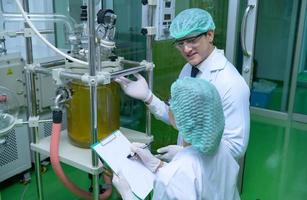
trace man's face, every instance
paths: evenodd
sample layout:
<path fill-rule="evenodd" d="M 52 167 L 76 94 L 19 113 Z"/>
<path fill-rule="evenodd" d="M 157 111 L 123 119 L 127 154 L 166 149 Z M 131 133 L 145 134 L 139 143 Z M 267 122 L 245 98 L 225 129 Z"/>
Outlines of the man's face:
<path fill-rule="evenodd" d="M 201 34 L 197 36 L 191 37 L 186 38 L 182 40 L 178 40 L 175 42 L 176 48 L 180 51 L 183 56 L 192 66 L 196 66 L 209 56 L 213 49 L 213 44 L 212 44 L 214 37 L 214 31 L 210 30 L 207 33 Z"/>

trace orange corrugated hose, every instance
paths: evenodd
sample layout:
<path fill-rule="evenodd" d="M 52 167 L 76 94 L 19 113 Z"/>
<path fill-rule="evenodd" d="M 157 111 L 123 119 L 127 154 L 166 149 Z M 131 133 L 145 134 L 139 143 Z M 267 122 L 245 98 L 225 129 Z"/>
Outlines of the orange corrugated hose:
<path fill-rule="evenodd" d="M 70 180 L 65 174 L 61 166 L 59 159 L 59 141 L 61 129 L 61 120 L 62 112 L 60 111 L 54 111 L 53 114 L 53 119 L 52 132 L 50 146 L 50 158 L 52 166 L 56 174 L 67 188 L 72 192 L 81 197 L 87 199 L 92 199 L 92 193 L 83 190 L 70 181 Z M 112 187 L 111 187 L 107 189 L 101 194 L 99 195 L 100 199 L 106 199 L 111 195 L 112 191 Z M 106 184 L 112 184 L 112 177 L 108 176 L 104 174 L 103 176 Z M 60 112 L 61 113 L 56 113 L 56 112 Z"/>

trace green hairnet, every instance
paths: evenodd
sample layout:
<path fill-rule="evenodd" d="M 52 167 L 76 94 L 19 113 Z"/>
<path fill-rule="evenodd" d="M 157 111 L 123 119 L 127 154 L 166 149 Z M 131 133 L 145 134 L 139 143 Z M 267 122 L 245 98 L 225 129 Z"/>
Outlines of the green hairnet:
<path fill-rule="evenodd" d="M 207 11 L 197 8 L 190 8 L 192 9 L 187 9 L 179 13 L 173 20 L 170 27 L 170 33 L 173 38 L 178 39 L 191 35 L 195 35 L 207 32 L 209 30 L 213 30 L 215 29 L 215 25 L 211 16 Z"/>
<path fill-rule="evenodd" d="M 185 77 L 174 82 L 171 87 L 171 98 L 170 107 L 175 119 L 176 125 L 180 133 L 186 142 L 190 143 L 196 149 L 205 154 L 211 154 L 218 148 L 224 128 L 224 117 L 222 105 L 220 97 L 216 89 L 212 84 L 205 80 L 197 78 Z"/>

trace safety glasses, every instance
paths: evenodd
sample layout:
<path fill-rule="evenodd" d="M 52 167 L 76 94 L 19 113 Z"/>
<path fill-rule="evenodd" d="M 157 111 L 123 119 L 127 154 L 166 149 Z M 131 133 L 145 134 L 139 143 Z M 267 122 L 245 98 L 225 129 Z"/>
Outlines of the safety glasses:
<path fill-rule="evenodd" d="M 208 34 L 207 33 L 207 32 L 203 33 L 202 33 L 198 35 L 191 37 L 180 40 L 178 40 L 174 41 L 173 45 L 177 48 L 179 49 L 183 49 L 185 46 L 192 47 L 196 47 L 198 44 L 199 39 L 204 35 Z"/>

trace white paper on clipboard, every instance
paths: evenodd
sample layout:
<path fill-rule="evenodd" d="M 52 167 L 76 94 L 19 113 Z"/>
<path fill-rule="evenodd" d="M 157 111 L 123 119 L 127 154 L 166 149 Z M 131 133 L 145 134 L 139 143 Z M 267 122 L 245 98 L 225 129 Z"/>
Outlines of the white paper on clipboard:
<path fill-rule="evenodd" d="M 138 161 L 129 159 L 127 157 L 131 152 L 130 148 L 131 144 L 129 140 L 118 130 L 111 135 L 106 138 L 100 142 L 92 146 L 92 147 L 98 154 L 111 168 L 115 173 L 121 172 L 126 179 L 131 188 L 135 195 L 144 200 L 149 193 L 150 193 L 153 188 L 153 183 L 156 176 L 142 164 Z"/>

